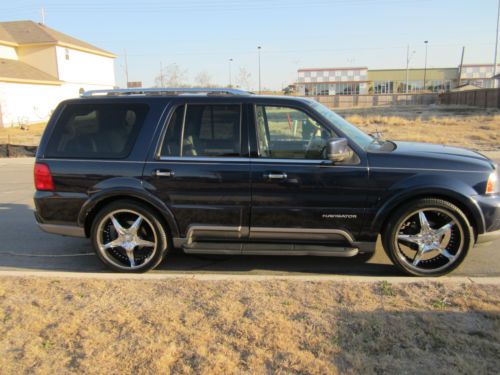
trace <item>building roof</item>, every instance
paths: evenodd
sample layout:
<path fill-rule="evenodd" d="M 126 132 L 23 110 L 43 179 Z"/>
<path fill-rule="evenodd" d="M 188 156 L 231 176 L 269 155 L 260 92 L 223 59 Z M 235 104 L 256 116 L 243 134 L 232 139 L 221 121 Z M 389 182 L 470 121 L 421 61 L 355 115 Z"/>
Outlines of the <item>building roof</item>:
<path fill-rule="evenodd" d="M 55 77 L 21 61 L 8 59 L 0 59 L 0 81 L 24 83 L 52 84 L 57 85 L 63 83 Z"/>
<path fill-rule="evenodd" d="M 45 25 L 29 21 L 24 21 L 0 22 L 0 42 L 17 46 L 37 44 L 57 44 L 63 46 L 110 57 L 117 57 L 110 52 L 104 50 L 85 42 L 50 28 Z"/>

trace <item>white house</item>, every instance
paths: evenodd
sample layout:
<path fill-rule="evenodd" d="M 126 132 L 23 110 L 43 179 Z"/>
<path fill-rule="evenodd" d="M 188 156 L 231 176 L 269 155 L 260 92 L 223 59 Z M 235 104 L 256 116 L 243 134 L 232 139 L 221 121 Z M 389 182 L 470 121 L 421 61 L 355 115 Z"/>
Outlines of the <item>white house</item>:
<path fill-rule="evenodd" d="M 0 127 L 8 127 L 47 120 L 53 110 L 60 101 L 69 98 L 78 97 L 80 92 L 93 89 L 109 89 L 115 87 L 114 62 L 115 55 L 92 45 L 52 29 L 44 25 L 30 21 L 15 21 L 13 22 L 0 22 Z"/>

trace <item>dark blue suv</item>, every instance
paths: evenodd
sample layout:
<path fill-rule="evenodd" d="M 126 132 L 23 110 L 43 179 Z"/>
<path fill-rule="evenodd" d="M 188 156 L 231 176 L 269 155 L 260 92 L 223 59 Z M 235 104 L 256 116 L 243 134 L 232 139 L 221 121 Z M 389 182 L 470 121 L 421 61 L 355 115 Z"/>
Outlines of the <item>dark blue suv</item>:
<path fill-rule="evenodd" d="M 87 92 L 81 98 L 62 102 L 55 111 L 46 129 L 38 150 L 35 168 L 36 219 L 43 230 L 63 235 L 89 237 L 99 258 L 114 271 L 142 272 L 158 266 L 170 249 L 180 248 L 187 253 L 210 254 L 308 255 L 371 258 L 379 233 L 386 252 L 395 265 L 407 274 L 424 276 L 445 274 L 458 267 L 475 243 L 491 241 L 500 236 L 500 202 L 497 167 L 488 159 L 474 151 L 432 144 L 383 141 L 367 135 L 316 101 L 303 98 L 260 96 L 232 89 L 138 89 Z"/>

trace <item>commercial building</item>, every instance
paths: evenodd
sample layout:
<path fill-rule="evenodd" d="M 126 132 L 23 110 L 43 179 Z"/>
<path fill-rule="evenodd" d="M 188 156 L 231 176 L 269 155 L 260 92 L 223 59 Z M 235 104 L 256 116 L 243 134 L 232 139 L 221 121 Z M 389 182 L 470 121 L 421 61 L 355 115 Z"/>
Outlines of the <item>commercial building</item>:
<path fill-rule="evenodd" d="M 370 70 L 366 67 L 339 68 L 299 69 L 298 74 L 297 91 L 299 95 L 309 96 L 332 95 L 358 95 L 404 93 L 427 92 L 447 92 L 463 85 L 471 85 L 486 88 L 494 87 L 493 70 L 493 65 L 463 65 L 462 68 L 451 68 L 405 69 L 382 69 Z M 500 64 L 496 70 L 500 73 Z"/>
<path fill-rule="evenodd" d="M 111 89 L 115 85 L 114 62 L 115 55 L 109 52 L 50 28 L 44 25 L 30 21 L 17 21 L 13 22 L 0 22 L 0 127 L 8 127 L 46 120 L 59 102 L 65 99 L 78 96 L 80 92 L 92 89 Z"/>

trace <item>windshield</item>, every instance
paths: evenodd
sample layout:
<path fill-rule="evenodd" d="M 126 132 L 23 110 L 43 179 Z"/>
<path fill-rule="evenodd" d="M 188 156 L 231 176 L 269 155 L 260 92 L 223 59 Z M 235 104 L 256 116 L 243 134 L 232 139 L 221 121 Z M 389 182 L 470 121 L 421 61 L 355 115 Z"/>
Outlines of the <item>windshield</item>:
<path fill-rule="evenodd" d="M 315 101 L 310 101 L 309 105 L 313 108 L 340 130 L 348 137 L 352 140 L 358 145 L 364 149 L 368 147 L 374 140 L 373 138 L 362 131 L 329 109 L 325 106 Z"/>

